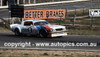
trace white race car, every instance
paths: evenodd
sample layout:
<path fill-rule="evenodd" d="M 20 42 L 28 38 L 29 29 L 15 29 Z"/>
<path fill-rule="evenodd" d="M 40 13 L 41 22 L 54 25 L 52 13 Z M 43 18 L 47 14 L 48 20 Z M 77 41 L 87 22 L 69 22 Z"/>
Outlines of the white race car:
<path fill-rule="evenodd" d="M 26 20 L 24 21 L 23 21 L 19 24 L 11 24 L 10 26 L 11 30 L 16 34 L 14 35 L 27 35 L 25 34 L 30 35 L 36 35 L 40 37 L 52 37 L 65 36 L 67 35 L 67 31 L 65 27 L 66 26 L 57 25 L 53 25 L 49 24 L 46 20 Z"/>

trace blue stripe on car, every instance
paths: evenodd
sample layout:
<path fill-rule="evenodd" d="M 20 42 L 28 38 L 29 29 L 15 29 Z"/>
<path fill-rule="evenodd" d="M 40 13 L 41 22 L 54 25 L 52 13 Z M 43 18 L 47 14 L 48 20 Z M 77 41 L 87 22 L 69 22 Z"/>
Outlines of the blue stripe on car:
<path fill-rule="evenodd" d="M 36 27 L 40 32 L 41 28 L 39 25 L 37 26 Z"/>
<path fill-rule="evenodd" d="M 39 32 L 42 28 L 43 29 L 46 31 L 46 28 L 44 26 L 40 25 L 36 26 L 36 27 L 38 30 Z"/>

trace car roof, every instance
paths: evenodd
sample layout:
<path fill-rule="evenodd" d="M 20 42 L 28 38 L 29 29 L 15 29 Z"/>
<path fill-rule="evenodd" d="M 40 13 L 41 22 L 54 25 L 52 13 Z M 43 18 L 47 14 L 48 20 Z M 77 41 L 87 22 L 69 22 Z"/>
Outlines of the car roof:
<path fill-rule="evenodd" d="M 35 22 L 42 21 L 47 21 L 45 20 L 33 19 L 35 20 L 24 20 L 27 21 L 31 21 Z"/>

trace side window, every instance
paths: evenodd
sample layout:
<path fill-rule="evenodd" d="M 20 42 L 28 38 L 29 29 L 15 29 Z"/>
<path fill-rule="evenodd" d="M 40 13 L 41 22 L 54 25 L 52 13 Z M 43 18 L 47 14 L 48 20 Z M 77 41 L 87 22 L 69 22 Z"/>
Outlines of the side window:
<path fill-rule="evenodd" d="M 24 21 L 24 26 L 29 26 L 33 25 L 33 22 L 29 21 L 25 22 Z"/>
<path fill-rule="evenodd" d="M 39 23 L 41 22 L 37 22 L 33 24 L 36 26 L 41 24 Z"/>
<path fill-rule="evenodd" d="M 93 12 L 98 13 L 98 11 L 96 10 Z"/>

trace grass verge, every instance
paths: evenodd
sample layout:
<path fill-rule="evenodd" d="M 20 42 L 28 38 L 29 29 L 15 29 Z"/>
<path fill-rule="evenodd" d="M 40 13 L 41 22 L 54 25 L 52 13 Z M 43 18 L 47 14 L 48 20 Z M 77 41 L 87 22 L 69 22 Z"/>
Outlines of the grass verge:
<path fill-rule="evenodd" d="M 41 50 L 43 51 L 39 50 L 6 50 L 0 49 L 0 57 L 100 57 L 100 52 L 95 52 L 81 51 L 45 51 Z"/>
<path fill-rule="evenodd" d="M 97 30 L 84 30 L 74 29 L 69 29 L 68 31 L 70 36 L 71 35 L 100 35 L 100 31 L 99 30 L 95 31 Z"/>
<path fill-rule="evenodd" d="M 10 29 L 2 27 L 0 27 L 0 32 L 11 32 Z"/>

